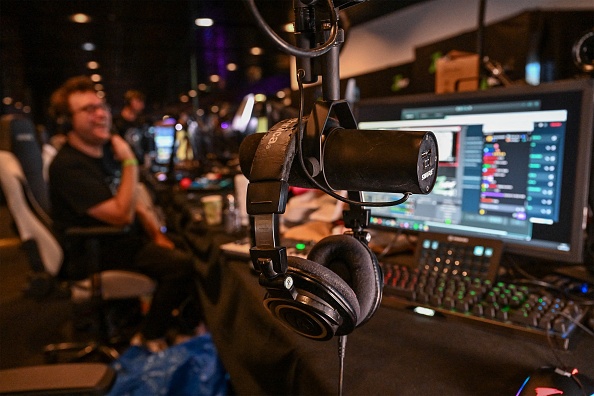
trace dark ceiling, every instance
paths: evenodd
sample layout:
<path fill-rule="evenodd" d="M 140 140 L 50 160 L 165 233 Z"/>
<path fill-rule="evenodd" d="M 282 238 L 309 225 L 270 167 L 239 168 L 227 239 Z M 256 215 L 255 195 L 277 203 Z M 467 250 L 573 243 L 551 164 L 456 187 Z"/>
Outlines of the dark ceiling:
<path fill-rule="evenodd" d="M 2 94 L 31 107 L 31 111 L 37 120 L 44 118 L 49 96 L 67 78 L 75 75 L 95 73 L 86 67 L 88 61 L 97 61 L 107 99 L 117 108 L 121 105 L 123 93 L 128 89 L 139 89 L 147 95 L 147 101 L 154 109 L 179 104 L 180 97 L 204 83 L 198 95 L 201 105 L 220 99 L 235 100 L 249 90 L 274 90 L 287 87 L 289 79 L 289 57 L 275 48 L 272 43 L 257 27 L 243 0 L 2 0 L 0 4 L 2 65 Z M 341 18 L 346 27 L 363 23 L 424 0 L 371 0 L 347 8 Z M 281 26 L 294 20 L 293 0 L 257 0 L 258 9 L 273 29 L 289 41 L 293 39 L 292 34 L 282 32 Z M 68 21 L 68 16 L 79 12 L 86 13 L 92 17 L 91 23 L 79 24 Z M 214 26 L 205 28 L 195 26 L 193 22 L 198 17 L 214 18 Z M 260 46 L 264 51 L 262 55 L 250 55 L 249 51 L 252 46 Z M 86 42 L 93 42 L 97 47 L 92 51 L 83 51 L 82 44 Z M 237 64 L 237 70 L 228 72 L 226 65 L 230 62 Z M 222 77 L 217 84 L 209 80 L 213 73 Z"/>

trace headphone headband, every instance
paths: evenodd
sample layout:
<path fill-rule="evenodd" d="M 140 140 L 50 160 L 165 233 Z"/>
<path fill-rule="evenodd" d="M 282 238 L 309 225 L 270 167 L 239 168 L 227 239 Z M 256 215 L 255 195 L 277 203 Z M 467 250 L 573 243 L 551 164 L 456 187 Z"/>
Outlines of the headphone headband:
<path fill-rule="evenodd" d="M 254 226 L 255 246 L 250 249 L 250 255 L 255 268 L 260 269 L 262 273 L 261 282 L 270 281 L 287 272 L 287 261 L 286 248 L 280 246 L 279 223 L 278 215 L 284 213 L 288 197 L 288 181 L 292 162 L 295 155 L 295 150 L 297 126 L 297 119 L 293 118 L 278 123 L 272 127 L 260 141 L 252 165 L 247 192 L 246 206 L 248 214 L 254 216 Z M 277 279 L 274 283 L 283 290 L 291 290 L 292 284 L 288 286 L 283 281 L 280 286 Z"/>

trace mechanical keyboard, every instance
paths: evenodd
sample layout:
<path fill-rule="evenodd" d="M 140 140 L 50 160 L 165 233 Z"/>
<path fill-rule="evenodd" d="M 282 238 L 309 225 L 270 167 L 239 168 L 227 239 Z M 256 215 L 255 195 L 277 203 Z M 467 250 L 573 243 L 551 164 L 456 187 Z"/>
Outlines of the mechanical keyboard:
<path fill-rule="evenodd" d="M 418 265 L 414 268 L 400 264 L 381 262 L 384 273 L 384 291 L 382 304 L 389 307 L 410 309 L 420 313 L 435 314 L 483 325 L 496 329 L 546 342 L 560 349 L 568 349 L 570 341 L 578 326 L 587 317 L 588 309 L 565 296 L 559 296 L 542 288 L 520 283 L 496 281 L 498 262 L 490 259 L 500 255 L 500 247 L 484 246 L 483 241 L 469 240 L 462 241 L 447 240 L 430 234 L 426 239 L 419 241 L 415 260 Z"/>

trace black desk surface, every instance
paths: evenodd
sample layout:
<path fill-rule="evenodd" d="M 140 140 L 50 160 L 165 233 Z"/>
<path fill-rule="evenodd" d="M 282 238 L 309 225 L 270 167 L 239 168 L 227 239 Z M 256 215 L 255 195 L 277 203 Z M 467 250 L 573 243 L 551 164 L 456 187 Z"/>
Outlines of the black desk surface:
<path fill-rule="evenodd" d="M 575 367 L 590 377 L 594 377 L 594 338 L 581 331 L 570 351 L 552 351 L 548 346 L 457 321 L 422 317 L 406 311 L 381 307 L 371 320 L 348 336 L 343 390 L 345 395 L 419 395 L 428 394 L 451 395 L 515 395 L 526 377 L 540 366 L 551 365 L 559 366 L 558 359 L 565 365 Z M 263 394 L 337 394 L 339 369 L 337 339 L 324 342 L 313 341 L 300 336 L 285 328 L 264 309 L 262 303 L 265 290 L 259 286 L 257 277 L 246 262 L 226 258 L 216 247 L 231 240 L 229 236 L 206 234 L 200 245 L 204 255 L 199 265 L 202 300 L 207 322 L 221 358 L 230 375 L 235 391 L 240 395 Z"/>

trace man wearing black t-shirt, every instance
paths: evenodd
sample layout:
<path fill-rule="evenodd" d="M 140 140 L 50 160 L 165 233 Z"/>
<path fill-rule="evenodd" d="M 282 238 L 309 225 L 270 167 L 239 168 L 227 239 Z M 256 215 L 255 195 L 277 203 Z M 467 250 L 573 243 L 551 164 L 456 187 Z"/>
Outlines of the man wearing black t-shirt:
<path fill-rule="evenodd" d="M 158 282 L 141 334 L 143 338 L 154 343 L 162 339 L 173 322 L 172 312 L 189 299 L 197 300 L 195 274 L 192 257 L 184 252 L 175 248 L 174 244 L 160 229 L 158 223 L 144 202 L 136 197 L 139 189 L 138 174 L 138 162 L 132 149 L 121 136 L 111 134 L 111 115 L 108 107 L 95 91 L 93 82 L 86 77 L 75 77 L 70 79 L 52 95 L 51 110 L 57 118 L 66 118 L 70 125 L 66 142 L 50 165 L 50 194 L 52 205 L 52 215 L 58 235 L 62 235 L 65 229 L 75 226 L 109 225 L 118 226 L 131 226 L 132 233 L 102 241 L 101 252 L 102 269 L 124 269 L 144 273 Z M 69 268 L 65 269 L 71 275 L 77 273 L 77 258 L 83 257 L 82 247 L 72 244 L 67 248 Z M 199 319 L 197 311 L 195 317 L 196 325 Z"/>

